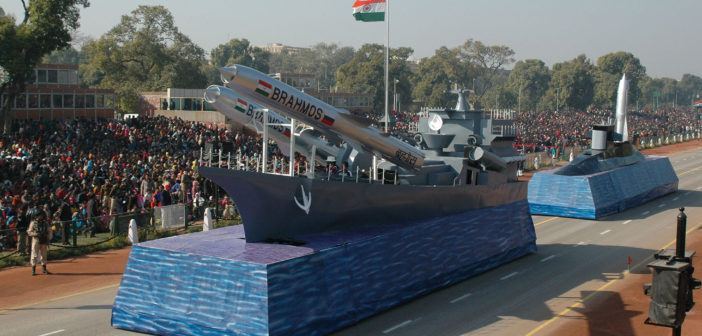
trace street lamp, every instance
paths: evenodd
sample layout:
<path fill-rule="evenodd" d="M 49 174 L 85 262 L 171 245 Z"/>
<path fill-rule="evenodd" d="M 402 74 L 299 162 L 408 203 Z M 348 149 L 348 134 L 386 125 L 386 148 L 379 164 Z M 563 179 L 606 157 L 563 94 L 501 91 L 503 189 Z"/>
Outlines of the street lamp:
<path fill-rule="evenodd" d="M 560 112 L 559 111 L 559 101 L 560 89 L 562 88 L 558 87 L 560 88 L 556 88 L 557 94 L 557 98 L 556 113 Z"/>

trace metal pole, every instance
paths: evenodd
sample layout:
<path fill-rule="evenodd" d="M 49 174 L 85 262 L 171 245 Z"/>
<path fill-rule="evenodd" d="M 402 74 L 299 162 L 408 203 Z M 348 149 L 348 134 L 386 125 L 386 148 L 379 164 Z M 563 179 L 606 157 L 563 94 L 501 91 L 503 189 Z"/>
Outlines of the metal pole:
<path fill-rule="evenodd" d="M 219 149 L 218 162 L 218 168 L 221 168 L 222 164 L 222 152 L 223 152 L 222 148 Z"/>
<path fill-rule="evenodd" d="M 310 172 L 314 173 L 315 168 L 316 164 L 315 157 L 316 159 L 316 145 L 313 145 L 312 148 L 310 157 L 308 159 L 309 162 L 311 167 Z"/>
<path fill-rule="evenodd" d="M 262 171 L 265 175 L 266 171 L 267 159 L 267 155 L 268 149 L 267 151 L 268 135 L 268 109 L 263 109 L 263 154 L 262 152 L 263 158 L 263 162 Z"/>
<path fill-rule="evenodd" d="M 356 183 L 358 183 L 359 179 L 359 166 L 356 166 Z"/>
<path fill-rule="evenodd" d="M 676 250 L 676 257 L 680 260 L 685 257 L 686 231 L 686 221 L 687 217 L 684 211 L 684 207 L 679 208 L 680 212 L 677 217 L 677 227 Z"/>
<path fill-rule="evenodd" d="M 386 33 L 386 47 L 385 70 L 385 133 L 388 133 L 388 126 L 389 122 L 388 109 L 389 97 L 388 99 L 389 93 L 388 95 L 389 87 L 389 31 L 390 33 L 389 24 L 389 0 L 386 3 L 386 11 L 385 15 L 387 35 Z"/>
<path fill-rule="evenodd" d="M 290 164 L 289 169 L 289 176 L 294 176 L 294 172 L 295 152 L 295 136 L 294 132 L 295 128 L 295 119 L 291 118 L 290 129 L 290 147 L 289 160 Z M 298 173 L 299 175 L 299 170 Z"/>

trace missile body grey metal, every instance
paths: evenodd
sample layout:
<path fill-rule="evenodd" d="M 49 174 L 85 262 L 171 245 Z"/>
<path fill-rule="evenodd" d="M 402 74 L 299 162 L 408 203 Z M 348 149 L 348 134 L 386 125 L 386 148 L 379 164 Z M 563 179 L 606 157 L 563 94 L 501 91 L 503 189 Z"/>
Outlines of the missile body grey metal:
<path fill-rule="evenodd" d="M 619 82 L 617 94 L 616 111 L 615 118 L 616 116 L 615 133 L 621 135 L 621 141 L 628 141 L 627 118 L 628 93 L 629 87 L 629 82 L 624 74 Z"/>
<path fill-rule="evenodd" d="M 270 77 L 256 70 L 240 65 L 234 65 L 218 69 L 225 85 L 246 98 L 303 122 L 326 134 L 338 137 L 367 151 L 405 168 L 418 169 L 423 165 L 425 155 L 418 149 L 396 138 L 382 134 L 378 129 L 360 124 L 352 118 L 346 110 L 337 108 Z"/>
<path fill-rule="evenodd" d="M 205 100 L 219 111 L 223 113 L 245 127 L 260 133 L 263 126 L 263 118 L 262 107 L 242 97 L 229 88 L 217 85 L 212 85 L 205 90 L 204 96 Z M 304 130 L 295 140 L 296 144 L 295 149 L 301 154 L 309 158 L 311 154 L 312 147 L 316 145 L 316 160 L 324 164 L 328 156 L 337 156 L 339 149 L 330 145 L 321 139 Z M 288 126 L 276 125 L 269 125 L 269 137 L 274 140 L 286 155 L 289 153 L 290 136 L 293 134 Z M 289 124 L 290 120 L 270 110 L 268 112 L 268 122 L 271 124 Z"/>

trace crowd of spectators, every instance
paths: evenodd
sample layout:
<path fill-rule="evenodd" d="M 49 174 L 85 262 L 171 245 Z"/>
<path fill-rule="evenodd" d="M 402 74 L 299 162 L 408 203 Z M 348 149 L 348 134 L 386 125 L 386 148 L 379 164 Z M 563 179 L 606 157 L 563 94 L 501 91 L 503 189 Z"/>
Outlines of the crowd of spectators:
<path fill-rule="evenodd" d="M 254 153 L 259 153 L 262 147 L 259 137 L 215 127 L 209 128 L 205 124 L 161 117 L 150 118 L 135 118 L 124 121 L 102 120 L 14 121 L 10 132 L 0 137 L 0 235 L 0 243 L 8 247 L 14 234 L 8 234 L 8 229 L 26 229 L 28 221 L 25 215 L 28 209 L 40 207 L 55 221 L 109 215 L 184 202 L 191 207 L 197 207 L 214 195 L 216 186 L 198 175 L 196 170 L 201 148 L 209 141 L 217 148 L 226 142 L 232 143 L 236 155 L 254 159 Z M 86 221 L 85 232 L 92 234 L 97 230 L 106 230 L 105 223 Z M 67 235 L 58 227 L 57 237 L 67 242 Z"/>
<path fill-rule="evenodd" d="M 518 135 L 516 147 L 523 148 L 526 152 L 543 151 L 551 147 L 589 146 L 592 125 L 613 123 L 615 119 L 615 112 L 610 110 L 591 110 L 586 112 L 580 111 L 526 111 L 517 115 L 516 120 Z M 627 117 L 628 134 L 630 138 L 639 137 L 639 138 L 664 137 L 700 129 L 699 113 L 690 107 L 675 108 L 661 109 L 657 111 L 646 109 L 636 112 L 628 112 Z"/>
<path fill-rule="evenodd" d="M 106 120 L 14 121 L 9 133 L 0 136 L 0 247 L 10 245 L 8 229 L 25 230 L 29 221 L 26 214 L 31 207 L 40 207 L 52 220 L 61 221 L 115 214 L 183 202 L 194 209 L 213 196 L 216 186 L 198 175 L 196 167 L 205 143 L 212 143 L 214 148 L 221 148 L 223 143 L 229 143 L 237 164 L 254 170 L 263 146 L 260 137 L 224 128 L 210 127 L 204 124 L 163 117 L 140 117 L 124 121 Z M 614 121 L 614 111 L 592 110 L 587 112 L 571 111 L 527 111 L 517 115 L 516 121 L 518 136 L 516 146 L 528 152 L 543 151 L 553 147 L 588 146 L 591 127 L 595 124 Z M 662 137 L 699 129 L 699 114 L 692 108 L 669 108 L 656 111 L 646 109 L 628 114 L 629 137 Z M 393 113 L 394 124 L 390 132 L 396 135 L 410 135 L 417 121 L 417 115 L 408 113 Z M 278 163 L 274 170 L 282 172 L 285 158 L 271 142 L 270 151 L 271 161 Z M 106 229 L 104 225 L 86 220 L 85 232 L 93 234 L 95 230 Z M 58 231 L 57 236 L 67 242 L 67 233 Z M 304 158 L 297 157 L 296 164 L 302 164 Z"/>

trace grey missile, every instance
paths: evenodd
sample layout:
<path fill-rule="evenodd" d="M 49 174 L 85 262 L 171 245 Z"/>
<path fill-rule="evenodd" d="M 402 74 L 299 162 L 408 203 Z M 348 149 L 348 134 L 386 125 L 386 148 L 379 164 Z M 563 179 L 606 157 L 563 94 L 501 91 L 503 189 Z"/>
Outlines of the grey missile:
<path fill-rule="evenodd" d="M 219 111 L 223 113 L 238 123 L 251 130 L 261 133 L 263 125 L 263 115 L 261 106 L 253 103 L 237 94 L 229 88 L 217 85 L 211 85 L 205 90 L 204 97 L 206 101 Z M 311 132 L 303 131 L 295 140 L 296 144 L 295 149 L 301 154 L 309 158 L 312 146 L 316 146 L 316 160 L 325 165 L 327 156 L 334 156 L 338 155 L 339 149 L 330 145 L 321 139 L 311 134 Z M 292 133 L 289 127 L 280 125 L 269 125 L 269 137 L 275 141 L 281 149 L 286 156 L 289 152 L 290 136 Z M 268 122 L 274 124 L 289 124 L 290 120 L 281 116 L 273 111 L 268 111 Z"/>
<path fill-rule="evenodd" d="M 628 141 L 627 118 L 628 95 L 629 86 L 629 82 L 624 74 L 621 79 L 618 86 L 616 108 L 615 119 L 616 117 L 615 129 L 615 133 L 621 135 L 621 141 Z"/>
<path fill-rule="evenodd" d="M 394 137 L 383 134 L 375 127 L 363 125 L 355 120 L 347 110 L 337 108 L 253 69 L 242 65 L 234 65 L 218 69 L 225 85 L 241 95 L 252 100 L 257 103 L 301 121 L 313 127 L 323 133 L 337 136 L 367 152 L 372 153 L 400 166 L 411 169 L 419 169 L 423 164 L 425 156 L 420 150 Z"/>

